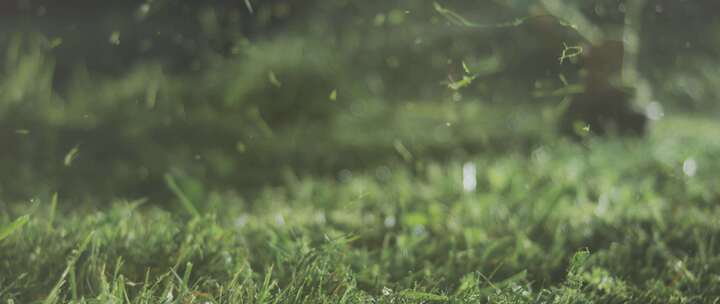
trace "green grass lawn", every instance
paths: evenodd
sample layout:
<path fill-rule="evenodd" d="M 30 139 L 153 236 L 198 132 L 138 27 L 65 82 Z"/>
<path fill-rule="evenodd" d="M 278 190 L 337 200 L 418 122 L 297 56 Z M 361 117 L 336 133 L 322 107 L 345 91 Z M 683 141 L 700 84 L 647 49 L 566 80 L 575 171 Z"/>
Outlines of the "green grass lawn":
<path fill-rule="evenodd" d="M 720 139 L 709 134 L 720 134 L 720 125 L 709 120 L 674 118 L 657 124 L 648 138 L 641 140 L 592 140 L 579 144 L 553 139 L 531 150 L 497 154 L 479 154 L 467 159 L 442 162 L 424 162 L 417 166 L 390 165 L 343 172 L 339 178 L 303 178 L 287 172 L 283 186 L 265 187 L 252 196 L 204 190 L 203 182 L 180 176 L 167 176 L 168 189 L 177 196 L 172 205 L 142 200 L 108 200 L 91 207 L 62 199 L 38 198 L 28 202 L 0 203 L 0 303 L 577 303 L 711 303 L 720 301 L 720 174 Z M 469 161 L 477 167 L 477 190 L 468 192 L 462 188 L 462 166 Z"/>

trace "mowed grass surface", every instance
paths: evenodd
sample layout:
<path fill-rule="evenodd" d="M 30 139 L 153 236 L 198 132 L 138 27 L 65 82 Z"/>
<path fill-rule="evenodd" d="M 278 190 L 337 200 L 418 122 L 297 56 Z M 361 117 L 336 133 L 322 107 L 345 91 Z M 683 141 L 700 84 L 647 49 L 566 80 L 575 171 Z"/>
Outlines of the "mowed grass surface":
<path fill-rule="evenodd" d="M 670 119 L 655 126 L 651 137 L 641 140 L 589 140 L 581 145 L 553 139 L 529 153 L 523 152 L 475 156 L 470 159 L 403 167 L 393 166 L 343 172 L 338 179 L 299 178 L 288 172 L 283 186 L 263 189 L 249 200 L 233 193 L 217 193 L 204 190 L 203 184 L 180 176 L 168 176 L 169 188 L 177 197 L 176 208 L 160 208 L 156 202 L 120 199 L 97 203 L 95 207 L 72 208 L 75 202 L 48 198 L 1 204 L 0 227 L 9 227 L 17 218 L 29 214 L 29 221 L 16 229 L 0 229 L 0 263 L 0 303 L 550 303 L 712 303 L 720 298 L 720 174 L 720 128 L 716 122 L 694 119 Z M 467 192 L 462 189 L 462 164 L 471 161 L 477 168 L 477 191 Z"/>

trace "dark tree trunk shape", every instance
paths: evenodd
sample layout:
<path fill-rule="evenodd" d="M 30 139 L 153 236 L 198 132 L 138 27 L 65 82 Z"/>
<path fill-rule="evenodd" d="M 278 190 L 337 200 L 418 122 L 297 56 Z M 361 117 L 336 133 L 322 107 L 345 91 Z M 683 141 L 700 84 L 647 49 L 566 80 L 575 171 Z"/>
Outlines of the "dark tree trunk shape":
<path fill-rule="evenodd" d="M 634 110 L 631 103 L 633 93 L 620 88 L 618 84 L 623 61 L 624 46 L 622 41 L 607 40 L 600 44 L 591 46 L 585 54 L 583 59 L 587 73 L 584 83 L 585 87 L 585 92 L 573 96 L 570 104 L 560 119 L 560 133 L 575 139 L 583 138 L 583 133 L 604 136 L 608 135 L 629 136 L 641 136 L 645 133 L 647 121 L 645 115 Z"/>

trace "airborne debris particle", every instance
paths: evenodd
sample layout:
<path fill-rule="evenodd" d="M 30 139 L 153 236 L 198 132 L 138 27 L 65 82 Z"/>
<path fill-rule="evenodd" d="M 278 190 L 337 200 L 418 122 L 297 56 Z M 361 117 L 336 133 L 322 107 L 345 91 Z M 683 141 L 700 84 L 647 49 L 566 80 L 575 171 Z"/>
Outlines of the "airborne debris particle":
<path fill-rule="evenodd" d="M 477 184 L 477 172 L 475 164 L 470 162 L 466 162 L 468 163 L 463 164 L 462 171 L 462 179 L 463 189 L 467 192 L 472 192 L 476 190 Z"/>
<path fill-rule="evenodd" d="M 283 215 L 278 213 L 279 214 L 276 214 L 274 219 L 276 224 L 276 225 L 281 226 L 285 225 L 286 222 Z"/>
<path fill-rule="evenodd" d="M 64 165 L 67 167 L 71 166 L 72 163 L 77 156 L 79 152 L 79 145 L 77 145 L 71 149 L 66 155 L 64 159 Z"/>
<path fill-rule="evenodd" d="M 396 218 L 392 215 L 390 215 L 385 218 L 383 223 L 386 228 L 391 228 L 395 226 L 396 222 Z"/>
<path fill-rule="evenodd" d="M 393 144 L 396 150 L 405 161 L 411 161 L 413 158 L 412 154 L 403 144 L 400 140 L 395 140 Z"/>
<path fill-rule="evenodd" d="M 63 43 L 63 39 L 59 37 L 55 37 L 49 41 L 49 46 L 52 50 L 53 49 L 59 46 Z"/>
<path fill-rule="evenodd" d="M 248 10 L 251 14 L 254 14 L 254 10 L 250 1 L 251 0 L 244 0 L 246 6 Z"/>
<path fill-rule="evenodd" d="M 113 31 L 110 36 L 109 39 L 109 43 L 116 46 L 120 44 L 120 33 L 117 31 Z"/>
<path fill-rule="evenodd" d="M 683 168 L 682 166 L 683 173 L 687 176 L 692 177 L 696 175 L 697 170 L 698 166 L 696 161 L 692 158 L 687 158 L 683 163 Z"/>
<path fill-rule="evenodd" d="M 235 148 L 236 146 L 236 150 L 240 153 L 243 153 L 247 151 L 247 147 L 246 146 L 243 142 L 237 142 Z"/>
<path fill-rule="evenodd" d="M 457 81 L 450 79 L 448 83 L 447 84 L 448 88 L 455 91 L 468 86 L 475 80 L 477 76 L 475 75 L 463 75 L 462 79 Z"/>
<path fill-rule="evenodd" d="M 277 87 L 281 87 L 282 85 L 282 84 L 278 79 L 275 73 L 272 70 L 268 72 L 268 76 L 269 82 L 273 85 Z"/>
<path fill-rule="evenodd" d="M 663 118 L 664 116 L 664 112 L 662 106 L 659 102 L 652 102 L 647 105 L 645 109 L 645 113 L 648 118 L 652 120 L 659 120 Z"/>
<path fill-rule="evenodd" d="M 393 25 L 398 25 L 402 24 L 405 20 L 405 12 L 397 9 L 393 9 L 395 10 L 391 10 L 388 14 L 388 21 Z"/>
<path fill-rule="evenodd" d="M 148 15 L 150 11 L 151 7 L 149 3 L 142 3 L 138 8 L 136 12 L 136 19 L 137 17 L 140 21 L 141 20 L 145 19 Z"/>
<path fill-rule="evenodd" d="M 465 61 L 460 62 L 462 63 L 463 70 L 464 70 L 466 74 L 472 74 L 468 66 Z"/>
<path fill-rule="evenodd" d="M 374 17 L 373 24 L 375 26 L 381 26 L 385 23 L 386 19 L 386 17 L 384 14 L 380 13 Z"/>
<path fill-rule="evenodd" d="M 583 47 L 578 45 L 579 46 L 569 46 L 565 43 L 563 43 L 563 50 L 561 55 L 558 59 L 561 65 L 567 59 L 571 59 L 579 56 L 584 53 L 583 52 Z"/>

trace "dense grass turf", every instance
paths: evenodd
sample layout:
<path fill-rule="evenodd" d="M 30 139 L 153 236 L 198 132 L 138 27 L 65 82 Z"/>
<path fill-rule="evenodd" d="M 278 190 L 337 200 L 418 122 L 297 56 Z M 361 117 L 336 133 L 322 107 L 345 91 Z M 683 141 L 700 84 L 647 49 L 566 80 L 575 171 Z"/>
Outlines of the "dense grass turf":
<path fill-rule="evenodd" d="M 483 303 L 711 303 L 720 299 L 720 221 L 720 175 L 720 141 L 707 135 L 720 133 L 716 123 L 693 120 L 671 120 L 655 127 L 652 137 L 640 141 L 590 140 L 579 145 L 556 139 L 531 151 L 494 156 L 482 154 L 468 160 L 477 166 L 477 190 L 464 192 L 461 179 L 463 161 L 424 164 L 407 168 L 399 166 L 344 172 L 339 179 L 299 178 L 288 172 L 284 186 L 264 189 L 250 200 L 233 193 L 215 193 L 203 190 L 202 184 L 182 176 L 167 176 L 168 188 L 176 194 L 176 208 L 159 208 L 154 202 L 115 200 L 111 207 L 73 208 L 74 202 L 48 198 L 0 205 L 0 289 L 1 303 Z"/>

